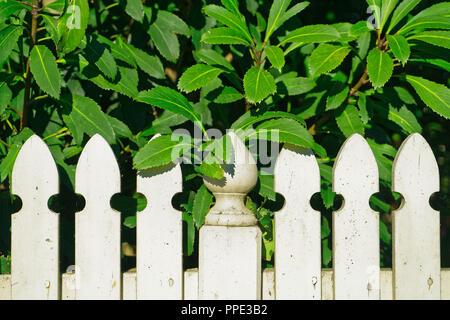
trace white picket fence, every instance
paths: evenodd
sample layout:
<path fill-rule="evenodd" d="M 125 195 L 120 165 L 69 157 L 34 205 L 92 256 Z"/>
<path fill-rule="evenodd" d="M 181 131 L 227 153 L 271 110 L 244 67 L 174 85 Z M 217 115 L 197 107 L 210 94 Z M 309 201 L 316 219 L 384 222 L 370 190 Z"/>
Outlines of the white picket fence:
<path fill-rule="evenodd" d="M 16 160 L 12 175 L 12 192 L 21 197 L 23 205 L 20 211 L 12 215 L 12 250 L 11 275 L 0 275 L 0 299 L 7 299 L 450 299 L 450 270 L 440 269 L 440 214 L 429 206 L 429 196 L 440 189 L 438 167 L 430 147 L 420 134 L 412 134 L 402 145 L 394 162 L 392 177 L 393 191 L 403 194 L 404 202 L 393 214 L 393 270 L 380 269 L 379 215 L 369 207 L 369 197 L 378 191 L 379 181 L 377 164 L 368 143 L 359 135 L 350 136 L 340 150 L 333 169 L 333 190 L 344 197 L 343 208 L 333 213 L 333 268 L 321 270 L 321 216 L 310 205 L 310 197 L 321 189 L 318 163 L 310 150 L 286 145 L 278 157 L 275 168 L 275 189 L 285 197 L 285 205 L 275 216 L 275 268 L 261 270 L 261 232 L 252 213 L 244 205 L 245 195 L 256 185 L 258 175 L 254 159 L 236 135 L 230 132 L 234 149 L 234 167 L 232 173 L 225 172 L 225 182 L 205 179 L 205 184 L 216 196 L 216 204 L 207 215 L 205 225 L 200 229 L 199 252 L 199 269 L 182 270 L 182 215 L 170 205 L 172 197 L 182 191 L 182 174 L 179 164 L 138 172 L 137 191 L 148 198 L 148 207 L 137 215 L 137 271 L 120 274 L 121 236 L 121 215 L 110 207 L 111 196 L 120 191 L 120 171 L 113 153 L 106 141 L 99 134 L 92 137 L 81 154 L 76 172 L 76 192 L 84 196 L 87 206 L 76 214 L 75 245 L 75 272 L 61 274 L 59 267 L 59 216 L 48 208 L 48 199 L 59 191 L 59 178 L 57 168 L 48 147 L 38 136 L 32 136 L 23 146 Z"/>

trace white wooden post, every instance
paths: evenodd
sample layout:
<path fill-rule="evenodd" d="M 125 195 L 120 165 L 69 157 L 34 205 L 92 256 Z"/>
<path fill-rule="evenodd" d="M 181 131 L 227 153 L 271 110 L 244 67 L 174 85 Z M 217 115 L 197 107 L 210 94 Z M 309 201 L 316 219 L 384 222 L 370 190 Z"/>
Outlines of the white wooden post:
<path fill-rule="evenodd" d="M 48 208 L 48 201 L 51 196 L 59 192 L 59 181 L 57 168 L 50 151 L 45 143 L 38 136 L 33 135 L 23 145 L 16 159 L 12 173 L 12 192 L 20 197 L 22 201 L 22 207 L 20 211 L 12 215 L 11 232 L 11 259 L 12 299 L 58 299 L 60 290 L 59 271 L 59 215 Z"/>
<path fill-rule="evenodd" d="M 313 194 L 320 191 L 320 174 L 318 165 L 313 152 L 309 149 L 285 145 L 278 157 L 275 168 L 275 190 L 283 195 L 285 199 L 284 207 L 275 214 L 275 291 L 276 299 L 321 299 L 321 219 L 320 212 L 313 210 L 310 204 L 310 200 Z"/>
<path fill-rule="evenodd" d="M 229 132 L 233 149 L 231 167 L 225 166 L 225 177 L 220 180 L 204 178 L 205 185 L 213 192 L 217 202 L 206 217 L 205 224 L 200 231 L 199 256 L 199 299 L 261 299 L 261 232 L 257 224 L 257 220 L 252 212 L 244 206 L 244 202 L 247 193 L 255 186 L 258 177 L 256 163 L 254 159 L 243 143 L 234 133 Z"/>
<path fill-rule="evenodd" d="M 120 237 L 121 221 L 120 214 L 111 208 L 110 203 L 111 197 L 120 191 L 120 171 L 114 155 L 109 145 L 100 135 L 96 134 L 87 143 L 80 157 L 76 171 L 76 192 L 84 196 L 86 203 L 85 208 L 80 212 L 76 212 L 75 241 L 75 255 L 76 299 L 120 299 L 121 293 L 120 257 L 121 251 Z"/>
<path fill-rule="evenodd" d="M 393 168 L 392 185 L 393 191 L 401 193 L 404 197 L 404 201 L 401 207 L 393 213 L 393 257 L 394 299 L 440 299 L 440 223 L 439 212 L 432 209 L 429 204 L 430 196 L 435 192 L 439 191 L 439 175 L 438 166 L 432 151 L 428 144 L 421 135 L 416 133 L 408 137 L 403 143 L 399 150 L 394 162 Z"/>
<path fill-rule="evenodd" d="M 378 170 L 376 161 L 368 144 L 361 135 L 355 134 L 346 140 L 337 157 L 333 169 L 333 191 L 342 195 L 344 199 L 342 208 L 333 213 L 333 258 L 334 280 L 334 299 L 379 299 L 380 294 L 379 283 L 379 265 L 380 261 L 379 244 L 379 214 L 371 209 L 369 205 L 370 196 L 379 191 Z"/>
<path fill-rule="evenodd" d="M 179 163 L 173 163 L 167 166 L 150 169 L 138 172 L 137 179 L 137 191 L 146 196 L 148 205 L 143 212 L 137 212 L 137 299 L 183 299 L 182 232 L 182 214 L 173 208 L 171 200 L 175 194 L 182 191 L 182 175 Z"/>

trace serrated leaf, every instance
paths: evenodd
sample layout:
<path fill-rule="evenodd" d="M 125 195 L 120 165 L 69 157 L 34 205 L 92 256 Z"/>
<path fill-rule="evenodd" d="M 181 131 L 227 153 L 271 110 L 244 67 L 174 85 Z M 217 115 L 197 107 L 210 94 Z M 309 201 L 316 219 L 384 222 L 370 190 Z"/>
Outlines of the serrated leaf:
<path fill-rule="evenodd" d="M 96 65 L 101 72 L 110 79 L 114 79 L 117 73 L 117 66 L 115 61 L 111 53 L 106 45 L 98 41 L 96 35 L 89 35 L 84 39 L 82 40 L 81 44 L 85 46 L 84 50 L 85 54 L 84 55 L 87 61 Z"/>
<path fill-rule="evenodd" d="M 382 3 L 380 2 L 383 0 L 366 0 L 366 1 L 371 9 L 370 13 L 373 14 L 374 20 L 375 18 L 376 29 L 380 29 L 381 23 L 381 7 Z"/>
<path fill-rule="evenodd" d="M 0 66 L 4 63 L 9 56 L 16 45 L 19 38 L 22 33 L 23 28 L 22 27 L 10 25 L 0 30 Z"/>
<path fill-rule="evenodd" d="M 45 26 L 46 29 L 56 46 L 57 46 L 60 38 L 60 35 L 58 31 L 58 20 L 50 16 L 46 15 L 41 15 L 44 22 Z"/>
<path fill-rule="evenodd" d="M 178 82 L 178 89 L 187 93 L 191 92 L 200 88 L 204 86 L 219 76 L 224 70 L 208 65 L 202 64 L 197 64 L 189 68 L 183 73 Z"/>
<path fill-rule="evenodd" d="M 161 116 L 160 116 L 152 122 L 151 126 L 143 130 L 140 135 L 145 137 L 156 134 L 156 133 L 167 134 L 171 132 L 170 128 L 184 123 L 189 119 L 179 114 L 171 112 L 172 111 L 165 110 Z"/>
<path fill-rule="evenodd" d="M 285 62 L 284 54 L 282 50 L 278 47 L 274 46 L 269 46 L 264 48 L 264 51 L 273 67 L 274 67 L 280 70 L 284 66 Z"/>
<path fill-rule="evenodd" d="M 0 2 L 0 23 L 2 23 L 12 15 L 14 15 L 23 10 L 26 9 L 31 12 L 31 7 L 26 5 L 23 3 L 17 1 L 9 0 L 8 1 L 4 1 Z"/>
<path fill-rule="evenodd" d="M 336 109 L 342 105 L 345 101 L 347 99 L 350 88 L 344 83 L 337 83 L 329 90 L 326 105 L 326 111 Z"/>
<path fill-rule="evenodd" d="M 190 36 L 191 34 L 189 27 L 181 18 L 174 14 L 170 12 L 163 10 L 158 10 L 157 16 L 157 20 L 159 20 L 159 24 L 166 28 L 172 32 L 183 35 Z"/>
<path fill-rule="evenodd" d="M 383 30 L 385 25 L 388 20 L 388 19 L 398 3 L 398 0 L 382 0 L 381 17 L 381 25 L 380 29 Z"/>
<path fill-rule="evenodd" d="M 257 139 L 266 139 L 281 143 L 287 143 L 308 148 L 312 148 L 314 145 L 314 140 L 311 134 L 302 124 L 295 120 L 287 118 L 281 118 L 266 121 L 259 125 L 255 131 L 246 136 L 246 140 Z"/>
<path fill-rule="evenodd" d="M 244 77 L 244 87 L 247 98 L 249 102 L 253 103 L 257 103 L 263 100 L 270 95 L 276 92 L 276 86 L 275 81 L 273 77 L 269 72 L 257 67 L 251 67 L 247 72 Z"/>
<path fill-rule="evenodd" d="M 389 107 L 388 119 L 392 121 L 401 127 L 405 132 L 409 134 L 416 133 L 421 133 L 422 129 L 415 116 L 405 105 L 398 109 L 390 105 Z"/>
<path fill-rule="evenodd" d="M 362 135 L 364 135 L 364 126 L 359 116 L 359 113 L 356 107 L 352 105 L 348 105 L 343 107 L 340 113 L 336 115 L 336 121 L 339 128 L 341 130 L 345 137 L 348 137 L 355 133 Z"/>
<path fill-rule="evenodd" d="M 313 51 L 310 57 L 309 62 L 309 69 L 314 78 L 324 73 L 327 73 L 333 70 L 339 66 L 350 52 L 351 50 L 350 48 L 341 46 L 337 46 L 328 44 L 321 44 Z"/>
<path fill-rule="evenodd" d="M 239 8 L 239 4 L 238 0 L 221 0 L 222 5 L 229 10 L 235 13 L 240 14 Z"/>
<path fill-rule="evenodd" d="M 71 0 L 73 1 L 69 4 L 65 13 L 58 21 L 58 27 L 59 33 L 61 37 L 59 48 L 61 48 L 63 53 L 68 53 L 72 51 L 78 47 L 84 37 L 85 33 L 89 20 L 89 7 L 88 0 Z"/>
<path fill-rule="evenodd" d="M 407 75 L 406 80 L 412 85 L 416 92 L 423 101 L 429 107 L 434 111 L 448 120 L 450 117 L 450 89 L 444 85 L 427 80 L 423 78 L 409 75 Z"/>
<path fill-rule="evenodd" d="M 235 44 L 250 45 L 250 44 L 244 35 L 230 28 L 226 27 L 220 27 L 218 28 L 210 29 L 202 35 L 201 41 L 210 44 Z"/>
<path fill-rule="evenodd" d="M 407 1 L 401 1 L 397 8 L 395 10 L 392 16 L 391 20 L 387 33 L 389 34 L 394 27 L 397 26 L 400 21 L 408 15 L 408 13 L 412 11 L 422 0 L 409 0 Z"/>
<path fill-rule="evenodd" d="M 418 31 L 421 31 L 425 29 L 450 29 L 450 17 L 440 16 L 426 16 L 414 20 L 410 20 L 407 24 L 398 31 L 397 34 L 403 34 L 403 35 Z"/>
<path fill-rule="evenodd" d="M 151 56 L 145 52 L 137 48 L 130 44 L 124 43 L 123 41 L 119 40 L 118 44 L 128 52 L 130 56 L 132 56 L 136 62 L 139 68 L 152 77 L 159 79 L 165 78 L 164 68 L 159 58 L 155 56 Z"/>
<path fill-rule="evenodd" d="M 20 150 L 21 146 L 22 145 L 16 144 L 11 144 L 11 145 L 5 158 L 3 158 L 0 164 L 0 182 L 3 182 L 8 176 L 11 172 L 16 158 Z"/>
<path fill-rule="evenodd" d="M 106 115 L 114 132 L 117 137 L 126 138 L 132 138 L 133 135 L 131 131 L 127 125 L 118 119 L 114 117 L 107 114 Z"/>
<path fill-rule="evenodd" d="M 234 30 L 248 40 L 249 43 L 253 43 L 253 40 L 248 29 L 246 25 L 245 20 L 235 13 L 228 10 L 222 7 L 214 5 L 207 5 L 203 9 L 206 15 L 210 16 L 218 21 Z"/>
<path fill-rule="evenodd" d="M 169 61 L 174 62 L 178 59 L 180 51 L 178 39 L 174 33 L 167 29 L 161 24 L 160 20 L 157 19 L 148 29 L 148 32 L 152 39 L 156 47 L 163 57 Z"/>
<path fill-rule="evenodd" d="M 367 26 L 367 21 L 361 21 L 351 26 L 350 31 L 350 35 L 357 37 L 361 36 L 361 35 L 370 31 L 368 27 Z"/>
<path fill-rule="evenodd" d="M 238 135 L 240 130 L 245 130 L 249 127 L 257 123 L 268 120 L 276 118 L 287 118 L 292 119 L 298 122 L 304 126 L 307 126 L 304 120 L 298 116 L 294 114 L 286 112 L 278 111 L 270 111 L 257 115 L 252 115 L 251 110 L 242 116 L 232 124 L 231 129 L 237 129 Z"/>
<path fill-rule="evenodd" d="M 438 59 L 432 58 L 430 59 L 410 59 L 409 62 L 410 63 L 429 64 L 428 65 L 442 69 L 448 72 L 450 72 L 450 62 L 446 60 L 437 58 Z"/>
<path fill-rule="evenodd" d="M 203 161 L 200 166 L 196 166 L 195 169 L 197 172 L 204 176 L 210 177 L 211 178 L 221 180 L 224 176 L 224 171 L 218 162 L 212 162 L 206 163 L 208 162 Z"/>
<path fill-rule="evenodd" d="M 144 91 L 140 92 L 136 100 L 142 102 L 182 115 L 195 123 L 201 124 L 200 115 L 196 113 L 192 106 L 191 106 L 189 102 L 183 95 L 176 91 L 167 87 L 159 86 L 148 91 Z"/>
<path fill-rule="evenodd" d="M 285 94 L 291 96 L 302 94 L 311 91 L 315 86 L 316 88 L 316 83 L 314 79 L 302 77 L 296 77 L 292 78 L 288 78 L 279 80 L 280 79 L 276 79 L 277 89 L 277 94 Z"/>
<path fill-rule="evenodd" d="M 194 52 L 194 56 L 201 60 L 202 61 L 210 65 L 217 66 L 221 66 L 230 71 L 234 70 L 233 66 L 219 53 L 216 51 L 212 49 L 203 48 Z"/>
<path fill-rule="evenodd" d="M 411 50 L 409 45 L 407 41 L 403 36 L 399 35 L 387 35 L 387 39 L 390 47 L 396 59 L 400 61 L 403 65 L 405 65 L 409 58 L 411 53 Z"/>
<path fill-rule="evenodd" d="M 32 50 L 30 54 L 30 69 L 34 76 L 34 78 L 40 88 L 51 96 L 57 98 L 59 98 L 61 87 L 60 81 L 60 77 L 55 57 L 52 53 L 46 46 L 42 45 L 35 45 Z"/>
<path fill-rule="evenodd" d="M 126 13 L 134 19 L 141 22 L 144 16 L 144 8 L 141 0 L 126 0 L 126 4 L 125 9 Z"/>
<path fill-rule="evenodd" d="M 205 218 L 209 210 L 212 203 L 213 197 L 211 193 L 208 190 L 205 185 L 202 185 L 197 192 L 194 199 L 193 206 L 193 217 L 195 223 L 198 229 L 204 224 Z"/>
<path fill-rule="evenodd" d="M 272 201 L 276 201 L 276 193 L 274 189 L 274 175 L 265 174 L 260 172 L 259 173 L 259 182 L 260 186 L 259 190 L 259 194 L 264 197 Z"/>
<path fill-rule="evenodd" d="M 370 51 L 367 60 L 367 69 L 371 82 L 375 88 L 383 87 L 386 83 L 391 77 L 393 72 L 394 66 L 392 59 L 388 53 L 380 51 L 376 47 Z"/>
<path fill-rule="evenodd" d="M 369 113 L 367 109 L 367 102 L 366 95 L 364 94 L 360 94 L 358 101 L 358 105 L 360 117 L 363 123 L 366 124 L 369 122 L 370 118 Z"/>
<path fill-rule="evenodd" d="M 83 135 L 85 132 L 88 136 L 92 136 L 98 133 L 110 144 L 115 144 L 115 135 L 112 127 L 106 115 L 95 101 L 87 97 L 75 95 L 64 95 L 61 99 L 64 106 L 63 113 L 63 117 L 64 121 L 69 128 L 75 139 L 78 145 L 82 145 Z"/>
<path fill-rule="evenodd" d="M 137 152 L 133 159 L 133 169 L 142 170 L 162 166 L 175 162 L 181 155 L 184 151 L 192 148 L 192 144 L 184 142 L 180 143 L 178 141 L 172 140 L 172 137 L 168 135 L 162 135 L 151 140 Z"/>
<path fill-rule="evenodd" d="M 224 86 L 224 87 L 217 89 L 219 90 L 216 97 L 212 100 L 216 103 L 221 104 L 226 104 L 234 102 L 243 99 L 243 95 L 234 88 L 232 87 Z"/>
<path fill-rule="evenodd" d="M 11 89 L 7 86 L 6 82 L 0 82 L 0 114 L 3 114 L 4 111 L 10 102 L 10 101 L 12 97 L 12 93 Z"/>
<path fill-rule="evenodd" d="M 302 27 L 291 32 L 282 40 L 280 44 L 295 42 L 296 43 L 315 43 L 330 42 L 339 40 L 340 36 L 339 32 L 334 27 L 327 25 L 310 25 Z"/>
<path fill-rule="evenodd" d="M 408 37 L 408 40 L 417 40 L 421 41 L 448 49 L 450 49 L 450 31 L 426 31 L 419 33 L 419 34 Z"/>

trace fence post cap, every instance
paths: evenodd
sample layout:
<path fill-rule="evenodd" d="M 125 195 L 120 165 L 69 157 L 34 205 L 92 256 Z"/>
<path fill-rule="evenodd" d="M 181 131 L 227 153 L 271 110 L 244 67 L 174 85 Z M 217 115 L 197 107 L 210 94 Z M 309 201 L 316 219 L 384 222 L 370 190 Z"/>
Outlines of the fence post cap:
<path fill-rule="evenodd" d="M 204 177 L 204 182 L 207 188 L 213 193 L 216 198 L 216 205 L 211 209 L 206 217 L 205 224 L 210 225 L 245 226 L 257 224 L 257 220 L 252 212 L 245 207 L 244 201 L 247 193 L 251 191 L 257 183 L 258 177 L 258 172 L 255 160 L 240 138 L 231 130 L 227 134 L 230 138 L 231 146 L 226 145 L 226 148 L 232 147 L 230 163 L 225 163 L 221 165 L 225 172 L 223 179 L 216 179 L 208 177 Z"/>

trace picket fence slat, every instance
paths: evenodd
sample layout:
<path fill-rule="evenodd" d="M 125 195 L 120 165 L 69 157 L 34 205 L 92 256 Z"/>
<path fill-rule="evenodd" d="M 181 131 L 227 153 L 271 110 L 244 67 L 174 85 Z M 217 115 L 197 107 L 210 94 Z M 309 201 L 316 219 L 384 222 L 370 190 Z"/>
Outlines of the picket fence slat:
<path fill-rule="evenodd" d="M 144 171 L 139 171 L 137 175 L 137 191 L 145 195 L 148 201 L 147 206 L 143 211 L 137 213 L 137 225 L 136 229 L 137 237 L 137 299 L 182 299 L 183 295 L 182 235 L 182 213 L 174 209 L 171 202 L 174 195 L 182 191 L 182 176 L 180 164 L 173 163 L 167 166 L 149 169 Z"/>
<path fill-rule="evenodd" d="M 309 203 L 313 194 L 320 191 L 320 171 L 314 153 L 309 149 L 285 145 L 277 158 L 275 169 L 275 191 L 282 194 L 285 200 L 284 208 L 275 213 L 274 229 L 275 245 L 275 281 L 276 285 L 275 294 L 277 299 L 321 299 L 321 217 L 320 212 L 313 210 Z"/>
<path fill-rule="evenodd" d="M 110 200 L 113 195 L 120 192 L 120 171 L 115 157 L 111 148 L 104 138 L 99 135 L 94 135 L 87 143 L 81 155 L 77 166 L 75 180 L 75 191 L 83 196 L 85 200 L 85 207 L 82 211 L 75 214 L 75 233 L 76 299 L 121 299 L 121 284 L 120 261 L 121 249 L 120 236 L 121 220 L 120 213 L 111 208 Z"/>
<path fill-rule="evenodd" d="M 75 267 L 72 273 L 59 274 L 59 215 L 48 208 L 49 198 L 59 192 L 58 170 L 48 147 L 38 136 L 31 136 L 22 147 L 13 166 L 11 191 L 22 199 L 22 209 L 11 216 L 11 275 L 0 275 L 0 299 L 126 299 L 302 299 L 445 299 L 450 300 L 450 269 L 440 269 L 440 213 L 431 208 L 429 201 L 432 194 L 439 191 L 439 173 L 436 160 L 429 145 L 421 135 L 413 134 L 404 141 L 394 161 L 392 173 L 392 190 L 403 195 L 403 203 L 393 214 L 393 269 L 380 269 L 379 234 L 379 214 L 369 207 L 369 198 L 378 191 L 378 170 L 375 158 L 367 142 L 359 134 L 349 137 L 338 154 L 333 169 L 333 190 L 344 198 L 342 208 L 333 213 L 333 269 L 321 269 L 321 216 L 310 205 L 311 196 L 320 190 L 320 173 L 314 154 L 309 150 L 287 145 L 283 147 L 275 166 L 275 191 L 284 196 L 285 204 L 275 215 L 274 235 L 275 243 L 275 268 L 261 270 L 261 233 L 254 215 L 244 204 L 247 194 L 257 183 L 256 162 L 237 135 L 229 132 L 233 146 L 234 168 L 227 168 L 223 182 L 204 178 L 205 185 L 215 196 L 215 204 L 207 215 L 199 236 L 199 268 L 183 271 L 182 240 L 182 214 L 172 207 L 172 197 L 183 189 L 180 164 L 137 172 L 137 191 L 146 196 L 148 204 L 144 211 L 137 213 L 137 268 L 121 274 L 121 216 L 110 205 L 111 197 L 120 191 L 120 169 L 111 148 L 101 136 L 95 135 L 87 143 L 78 162 L 75 179 L 75 191 L 85 198 L 85 209 L 75 214 Z"/>
<path fill-rule="evenodd" d="M 420 134 L 413 134 L 404 141 L 400 148 L 393 164 L 392 185 L 392 190 L 403 195 L 404 201 L 400 208 L 393 212 L 393 264 L 395 291 L 395 299 L 440 299 L 440 221 L 439 213 L 431 208 L 429 202 L 430 196 L 435 192 L 439 191 L 439 173 L 438 166 L 432 151 L 425 139 Z"/>
<path fill-rule="evenodd" d="M 59 192 L 59 180 L 57 168 L 50 151 L 44 141 L 40 139 L 37 135 L 33 135 L 25 142 L 16 159 L 12 173 L 12 193 L 21 197 L 22 207 L 20 211 L 12 215 L 11 228 L 11 262 L 12 294 L 13 299 L 59 299 L 59 215 L 49 209 L 47 204 L 50 197 Z"/>
<path fill-rule="evenodd" d="M 354 134 L 346 140 L 338 154 L 333 169 L 333 191 L 342 195 L 344 199 L 342 208 L 337 211 L 333 212 L 333 259 L 335 299 L 379 299 L 379 265 L 380 261 L 379 244 L 379 214 L 371 209 L 369 205 L 369 200 L 372 194 L 378 192 L 378 167 L 374 156 L 368 144 L 362 136 Z"/>

